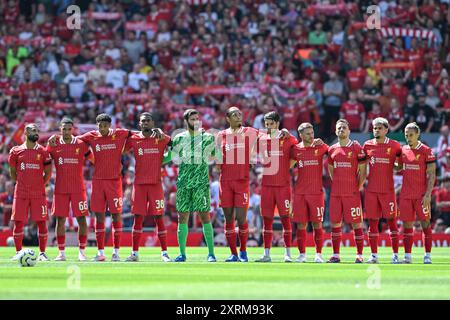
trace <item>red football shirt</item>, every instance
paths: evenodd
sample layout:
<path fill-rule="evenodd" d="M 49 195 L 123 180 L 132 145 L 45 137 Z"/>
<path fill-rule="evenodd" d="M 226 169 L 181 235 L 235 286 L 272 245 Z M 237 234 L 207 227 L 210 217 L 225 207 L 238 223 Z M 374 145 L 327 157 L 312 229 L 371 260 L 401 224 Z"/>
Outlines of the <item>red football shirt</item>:
<path fill-rule="evenodd" d="M 302 142 L 293 147 L 291 150 L 291 159 L 296 160 L 298 167 L 298 174 L 294 194 L 318 194 L 323 193 L 323 181 L 322 176 L 324 155 L 328 153 L 329 146 L 325 144 L 312 147 L 305 147 Z"/>
<path fill-rule="evenodd" d="M 23 144 L 12 148 L 9 155 L 8 162 L 10 167 L 16 168 L 17 176 L 14 197 L 17 198 L 38 198 L 45 197 L 44 174 L 44 166 L 51 164 L 51 159 L 49 154 L 44 147 L 38 144 L 37 143 L 33 149 L 28 149 L 25 143 Z"/>
<path fill-rule="evenodd" d="M 84 193 L 86 189 L 83 177 L 83 168 L 86 156 L 88 156 L 90 152 L 89 147 L 86 143 L 74 137 L 72 139 L 71 143 L 67 144 L 64 141 L 62 137 L 56 142 L 58 144 L 54 147 L 48 146 L 47 149 L 55 163 L 56 172 L 55 193 L 57 194 Z"/>
<path fill-rule="evenodd" d="M 367 191 L 379 193 L 386 193 L 394 191 L 394 185 L 393 176 L 394 164 L 397 158 L 401 156 L 401 145 L 396 141 L 386 138 L 385 139 L 384 143 L 377 143 L 375 138 L 365 142 L 363 148 L 368 158 L 369 166 Z"/>
<path fill-rule="evenodd" d="M 297 139 L 291 135 L 282 139 L 272 138 L 267 134 L 263 134 L 259 139 L 258 145 L 259 147 L 259 152 L 263 159 L 263 167 L 262 186 L 290 186 L 290 156 L 291 148 L 298 143 Z"/>
<path fill-rule="evenodd" d="M 423 197 L 426 191 L 427 187 L 426 168 L 428 163 L 432 163 L 436 161 L 436 158 L 432 152 L 431 148 L 430 148 L 419 141 L 419 143 L 414 150 L 408 144 L 402 147 L 401 163 L 403 168 L 403 178 L 402 189 L 400 195 L 401 198 L 408 199 L 419 199 Z"/>
<path fill-rule="evenodd" d="M 349 122 L 349 126 L 350 130 L 360 131 L 359 130 L 362 120 L 361 117 L 361 113 L 365 112 L 363 105 L 357 102 L 353 103 L 352 104 L 349 100 L 342 105 L 342 106 L 340 110 L 341 113 L 343 113 L 343 117 Z"/>
<path fill-rule="evenodd" d="M 250 163 L 253 153 L 256 149 L 256 144 L 258 136 L 258 130 L 251 127 L 242 127 L 242 133 L 233 133 L 230 128 L 220 131 L 217 136 L 217 145 L 219 150 L 221 150 L 222 158 L 220 180 L 222 181 L 239 180 L 248 180 L 249 178 Z"/>
<path fill-rule="evenodd" d="M 290 106 L 286 106 L 281 108 L 280 112 L 283 116 L 282 123 L 284 128 L 285 128 L 290 131 L 294 130 L 298 130 L 297 129 L 299 122 L 299 114 L 300 108 L 298 106 L 288 107 Z"/>
<path fill-rule="evenodd" d="M 363 149 L 357 141 L 350 140 L 346 146 L 341 146 L 337 143 L 330 147 L 328 153 L 328 164 L 334 166 L 332 182 L 331 194 L 337 196 L 353 195 L 359 192 L 358 183 L 358 164 L 366 159 L 366 155 Z"/>
<path fill-rule="evenodd" d="M 124 129 L 110 129 L 108 136 L 104 137 L 96 130 L 93 130 L 84 134 L 78 138 L 89 144 L 92 149 L 94 155 L 95 161 L 93 179 L 117 179 L 121 177 L 121 172 L 122 166 L 121 161 L 121 157 L 127 138 L 131 135 L 131 131 Z"/>
<path fill-rule="evenodd" d="M 126 142 L 125 150 L 128 151 L 133 150 L 133 154 L 136 162 L 135 167 L 135 184 L 152 184 L 161 183 L 161 171 L 164 154 L 165 149 L 170 140 L 170 137 L 166 135 L 161 139 L 146 137 L 141 133 L 137 133 L 132 135 Z"/>
<path fill-rule="evenodd" d="M 450 201 L 450 190 L 445 189 L 445 187 L 440 189 L 439 189 L 436 195 L 436 203 L 445 202 L 446 202 Z M 440 208 L 441 213 L 442 212 L 450 212 L 450 206 L 444 206 Z"/>
<path fill-rule="evenodd" d="M 367 72 L 362 68 L 358 68 L 347 72 L 347 78 L 350 89 L 351 90 L 357 90 L 362 88 L 364 84 L 365 78 L 367 74 Z"/>

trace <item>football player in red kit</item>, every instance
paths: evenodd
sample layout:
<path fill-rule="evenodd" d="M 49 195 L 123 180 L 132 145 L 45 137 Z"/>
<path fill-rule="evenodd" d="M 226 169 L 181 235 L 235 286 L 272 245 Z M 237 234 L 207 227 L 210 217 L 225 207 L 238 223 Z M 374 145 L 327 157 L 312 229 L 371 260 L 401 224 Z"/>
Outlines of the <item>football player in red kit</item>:
<path fill-rule="evenodd" d="M 268 133 L 260 135 L 258 145 L 258 151 L 263 161 L 263 170 L 261 196 L 261 213 L 264 223 L 264 254 L 261 258 L 256 260 L 256 262 L 271 262 L 270 251 L 273 235 L 273 224 L 275 207 L 277 207 L 283 228 L 283 235 L 285 247 L 284 262 L 292 262 L 290 250 L 292 237 L 292 232 L 290 215 L 291 211 L 290 155 L 292 147 L 298 143 L 297 139 L 293 136 L 289 135 L 279 139 L 280 115 L 273 111 L 265 114 L 264 119 L 265 127 Z"/>
<path fill-rule="evenodd" d="M 292 221 L 297 224 L 297 238 L 299 255 L 295 262 L 306 262 L 306 229 L 309 221 L 311 222 L 314 230 L 314 239 L 316 248 L 315 263 L 324 263 L 322 256 L 323 234 L 322 224 L 324 211 L 323 174 L 323 161 L 325 156 L 328 152 L 328 146 L 324 143 L 317 145 L 314 144 L 314 131 L 313 126 L 309 123 L 302 123 L 298 128 L 298 132 L 302 142 L 294 146 L 291 150 L 291 157 L 293 164 L 297 164 L 298 172 L 293 202 L 293 214 Z"/>
<path fill-rule="evenodd" d="M 419 140 L 420 134 L 420 127 L 415 123 L 409 123 L 405 128 L 405 138 L 408 144 L 402 147 L 402 151 L 400 164 L 403 174 L 403 179 L 402 188 L 400 194 L 400 218 L 404 224 L 404 243 L 405 255 L 403 263 L 412 263 L 411 253 L 413 242 L 413 225 L 416 219 L 420 221 L 422 228 L 425 253 L 424 260 L 424 264 L 431 264 L 432 232 L 430 223 L 431 215 L 430 202 L 431 204 L 431 193 L 434 186 L 436 174 L 436 158 L 431 149 Z"/>
<path fill-rule="evenodd" d="M 388 132 L 389 124 L 385 118 L 377 117 L 372 122 L 374 139 L 366 141 L 363 147 L 368 159 L 367 163 L 369 167 L 368 178 L 368 183 L 365 192 L 364 200 L 365 206 L 365 218 L 369 220 L 369 239 L 371 250 L 371 257 L 366 261 L 369 263 L 378 263 L 378 256 L 377 252 L 379 233 L 378 227 L 379 223 L 379 219 L 383 218 L 387 220 L 390 230 L 391 243 L 393 252 L 391 263 L 398 263 L 398 231 L 396 219 L 397 215 L 397 205 L 394 187 L 393 174 L 395 163 L 401 155 L 401 144 L 386 137 Z"/>
<path fill-rule="evenodd" d="M 86 217 L 89 216 L 88 204 L 85 185 L 83 175 L 83 166 L 87 157 L 93 162 L 92 154 L 87 144 L 73 136 L 73 121 L 68 118 L 63 118 L 60 127 L 61 137 L 56 140 L 56 146 L 53 147 L 49 145 L 47 149 L 51 156 L 54 162 L 56 170 L 56 178 L 52 209 L 52 215 L 56 217 L 56 235 L 59 253 L 55 261 L 66 261 L 65 248 L 65 226 L 66 218 L 69 217 L 69 209 L 71 208 L 74 217 L 76 217 L 78 225 L 79 251 L 78 259 L 81 261 L 86 261 L 85 250 L 87 239 L 87 228 Z"/>
<path fill-rule="evenodd" d="M 243 118 L 242 112 L 236 107 L 230 107 L 226 113 L 226 119 L 230 126 L 229 128 L 218 133 L 216 143 L 219 151 L 220 183 L 220 205 L 223 209 L 225 218 L 225 233 L 231 253 L 230 257 L 226 259 L 226 262 L 248 262 L 246 247 L 249 232 L 247 220 L 247 212 L 250 194 L 249 191 L 249 175 L 251 158 L 254 151 L 259 133 L 256 129 L 242 126 Z M 236 218 L 239 228 L 240 253 L 238 258 L 236 239 L 235 220 Z"/>
<path fill-rule="evenodd" d="M 23 232 L 24 224 L 28 222 L 30 213 L 31 220 L 37 222 L 40 253 L 38 259 L 40 261 L 47 261 L 49 260 L 45 253 L 48 235 L 47 226 L 46 222 L 48 218 L 47 200 L 45 194 L 45 186 L 49 181 L 51 177 L 51 161 L 50 156 L 46 149 L 37 143 L 39 136 L 39 130 L 36 124 L 27 124 L 25 128 L 26 141 L 21 145 L 13 147 L 10 151 L 8 160 L 11 178 L 15 185 L 14 197 L 11 220 L 14 222 L 13 234 L 16 250 L 16 254 L 12 260 L 17 260 L 22 250 Z"/>
<path fill-rule="evenodd" d="M 141 114 L 139 124 L 141 131 L 132 135 L 127 141 L 124 151 L 132 151 L 135 159 L 135 177 L 132 196 L 132 208 L 131 210 L 134 215 L 134 222 L 132 234 L 132 250 L 131 255 L 125 260 L 131 262 L 139 260 L 138 252 L 140 243 L 143 225 L 143 221 L 146 215 L 152 215 L 157 225 L 158 235 L 161 247 L 161 257 L 164 262 L 170 262 L 171 260 L 168 255 L 167 250 L 167 232 L 163 220 L 165 204 L 161 178 L 161 169 L 165 150 L 170 141 L 170 136 L 164 135 L 160 138 L 155 137 L 152 131 L 154 124 L 153 118 L 150 113 L 146 112 Z"/>
<path fill-rule="evenodd" d="M 339 119 L 336 124 L 336 134 L 338 138 L 338 142 L 330 147 L 328 153 L 328 168 L 332 183 L 330 199 L 330 220 L 332 228 L 331 232 L 333 248 L 333 256 L 327 261 L 331 263 L 340 263 L 340 258 L 339 254 L 342 234 L 341 227 L 343 221 L 351 225 L 354 231 L 354 236 L 357 248 L 357 255 L 355 263 L 363 263 L 363 257 L 362 256 L 364 243 L 363 222 L 363 217 L 361 205 L 361 200 L 359 191 L 364 183 L 366 176 L 366 156 L 362 148 L 357 141 L 350 140 L 350 131 L 348 122 L 344 119 Z"/>

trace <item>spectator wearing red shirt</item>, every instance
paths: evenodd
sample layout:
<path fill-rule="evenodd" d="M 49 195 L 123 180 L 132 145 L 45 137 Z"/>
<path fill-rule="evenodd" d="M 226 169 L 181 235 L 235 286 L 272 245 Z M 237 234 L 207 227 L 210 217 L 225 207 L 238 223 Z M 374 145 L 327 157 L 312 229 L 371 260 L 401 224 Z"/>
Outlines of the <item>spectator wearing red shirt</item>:
<path fill-rule="evenodd" d="M 356 59 L 353 59 L 351 63 L 352 67 L 352 69 L 351 70 L 347 72 L 346 77 L 347 84 L 349 89 L 353 91 L 353 90 L 357 90 L 362 88 L 365 82 L 365 78 L 367 74 L 366 70 L 359 65 Z"/>
<path fill-rule="evenodd" d="M 403 127 L 404 127 L 405 121 L 404 113 L 399 104 L 398 100 L 394 98 L 395 99 L 391 99 L 391 109 L 387 117 L 387 119 L 389 122 L 389 131 L 392 132 L 398 132 L 402 131 Z"/>
<path fill-rule="evenodd" d="M 394 83 L 391 87 L 391 94 L 396 97 L 399 101 L 401 105 L 405 104 L 408 93 L 408 88 L 404 85 L 405 81 L 401 75 L 397 75 Z"/>
<path fill-rule="evenodd" d="M 365 129 L 364 127 L 363 133 L 367 133 L 372 132 L 373 128 L 372 123 L 373 120 L 379 117 L 385 117 L 385 113 L 384 115 L 381 111 L 381 108 L 378 102 L 374 102 L 372 106 L 372 110 L 368 112 L 365 124 Z"/>
<path fill-rule="evenodd" d="M 450 177 L 446 177 L 442 182 L 436 194 L 436 206 L 440 213 L 440 217 L 444 222 L 447 227 L 450 227 Z"/>
<path fill-rule="evenodd" d="M 363 105 L 356 100 L 358 94 L 354 91 L 351 91 L 349 95 L 349 100 L 345 102 L 342 106 L 340 110 L 340 118 L 345 119 L 349 122 L 349 129 L 354 132 L 362 132 L 364 128 L 365 124 L 366 114 Z"/>
<path fill-rule="evenodd" d="M 416 38 L 412 38 L 411 43 L 411 47 L 407 52 L 408 59 L 409 61 L 414 63 L 415 69 L 416 74 L 420 74 L 423 71 L 425 58 L 425 50 L 422 46 L 422 43 L 420 39 Z"/>

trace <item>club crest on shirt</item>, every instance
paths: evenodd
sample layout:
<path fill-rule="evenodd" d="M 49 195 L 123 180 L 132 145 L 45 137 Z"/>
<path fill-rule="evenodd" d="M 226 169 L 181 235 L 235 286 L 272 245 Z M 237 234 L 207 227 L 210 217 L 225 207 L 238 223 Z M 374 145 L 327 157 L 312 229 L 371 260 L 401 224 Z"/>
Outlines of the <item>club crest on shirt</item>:
<path fill-rule="evenodd" d="M 79 155 L 80 148 L 76 148 L 75 150 L 75 154 L 78 155 Z"/>
<path fill-rule="evenodd" d="M 280 147 L 283 147 L 284 141 L 283 139 L 280 139 Z"/>
<path fill-rule="evenodd" d="M 114 133 L 112 136 L 112 140 L 115 140 L 116 139 L 116 135 Z"/>
<path fill-rule="evenodd" d="M 417 154 L 415 157 L 416 161 L 419 161 L 420 155 L 421 154 Z"/>
<path fill-rule="evenodd" d="M 391 147 L 387 148 L 386 152 L 388 156 L 389 155 L 391 154 Z"/>
<path fill-rule="evenodd" d="M 319 153 L 319 150 L 317 149 L 315 150 L 314 151 L 314 155 L 317 157 Z"/>
<path fill-rule="evenodd" d="M 36 160 L 38 160 L 38 162 L 41 158 L 41 154 L 37 154 Z"/>
<path fill-rule="evenodd" d="M 351 150 L 347 155 L 348 158 L 352 158 L 352 154 L 353 154 Z"/>

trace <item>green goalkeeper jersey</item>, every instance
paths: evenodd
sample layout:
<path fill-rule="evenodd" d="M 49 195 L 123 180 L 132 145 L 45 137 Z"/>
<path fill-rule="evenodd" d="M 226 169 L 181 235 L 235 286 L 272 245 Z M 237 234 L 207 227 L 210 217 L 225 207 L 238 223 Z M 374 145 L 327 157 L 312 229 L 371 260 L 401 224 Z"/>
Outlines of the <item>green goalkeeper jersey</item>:
<path fill-rule="evenodd" d="M 172 142 L 171 153 L 171 158 L 179 165 L 179 169 L 177 181 L 177 188 L 182 188 L 193 189 L 202 186 L 209 185 L 209 170 L 208 165 L 211 157 L 215 156 L 215 141 L 214 136 L 204 131 L 197 132 L 193 135 L 190 134 L 188 130 L 184 132 L 176 135 Z"/>

